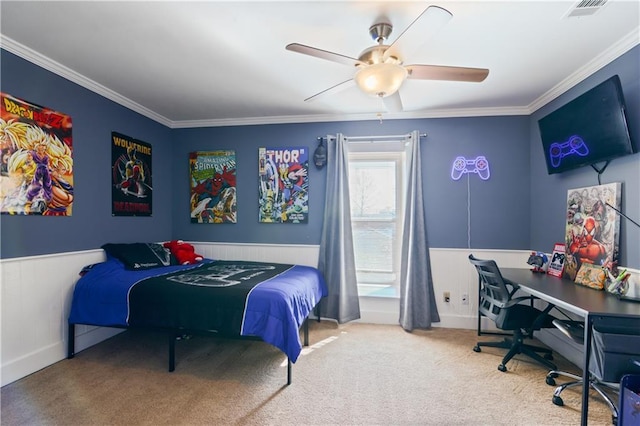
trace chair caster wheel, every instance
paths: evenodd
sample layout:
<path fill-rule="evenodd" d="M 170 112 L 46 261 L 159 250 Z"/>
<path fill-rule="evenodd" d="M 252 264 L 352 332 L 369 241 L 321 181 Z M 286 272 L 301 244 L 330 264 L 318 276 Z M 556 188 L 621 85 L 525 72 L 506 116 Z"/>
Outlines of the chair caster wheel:
<path fill-rule="evenodd" d="M 476 352 L 481 352 L 481 350 L 480 346 L 477 345 L 473 347 L 473 351 Z"/>
<path fill-rule="evenodd" d="M 558 406 L 563 406 L 564 404 L 562 398 L 558 396 L 553 396 L 552 400 L 553 404 L 557 405 Z"/>
<path fill-rule="evenodd" d="M 618 421 L 617 416 L 613 415 L 612 416 L 612 424 L 617 425 L 618 423 Z"/>
<path fill-rule="evenodd" d="M 553 377 L 547 376 L 545 380 L 547 384 L 551 386 L 555 386 L 556 384 L 556 382 Z"/>
<path fill-rule="evenodd" d="M 506 372 L 507 370 L 506 366 L 504 364 L 500 364 L 498 367 L 498 370 L 502 372 Z"/>

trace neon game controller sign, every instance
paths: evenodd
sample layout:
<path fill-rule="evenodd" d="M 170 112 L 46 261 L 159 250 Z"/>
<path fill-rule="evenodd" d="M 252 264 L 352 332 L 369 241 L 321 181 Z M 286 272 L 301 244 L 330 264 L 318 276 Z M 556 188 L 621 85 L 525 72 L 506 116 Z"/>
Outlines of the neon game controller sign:
<path fill-rule="evenodd" d="M 489 164 L 487 160 L 484 156 L 479 156 L 474 159 L 467 159 L 462 156 L 458 156 L 454 161 L 452 165 L 451 176 L 452 179 L 457 181 L 465 174 L 475 173 L 483 180 L 488 180 L 490 176 Z"/>
<path fill-rule="evenodd" d="M 549 154 L 551 163 L 554 168 L 557 168 L 560 164 L 562 159 L 567 156 L 574 155 L 582 156 L 583 157 L 589 155 L 589 150 L 583 139 L 576 135 L 572 136 L 565 142 L 560 143 L 556 142 L 552 143 L 549 147 Z"/>

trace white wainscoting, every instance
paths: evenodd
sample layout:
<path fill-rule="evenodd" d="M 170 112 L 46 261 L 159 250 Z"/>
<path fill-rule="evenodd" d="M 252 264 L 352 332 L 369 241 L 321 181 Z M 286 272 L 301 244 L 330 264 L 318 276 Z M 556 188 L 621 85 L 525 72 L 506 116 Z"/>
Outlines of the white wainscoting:
<path fill-rule="evenodd" d="M 431 266 L 435 298 L 441 322 L 431 324 L 435 327 L 471 329 L 477 329 L 478 289 L 478 275 L 468 259 L 469 254 L 473 253 L 476 258 L 493 259 L 502 267 L 517 268 L 530 268 L 526 263 L 531 251 L 499 250 L 478 250 L 430 248 L 430 254 Z M 361 317 L 360 321 L 369 323 L 398 324 L 399 318 L 399 298 L 361 298 Z M 495 326 L 487 318 L 483 318 L 482 328 L 486 330 L 494 330 Z M 444 301 L 444 292 L 450 292 L 450 299 L 448 303 Z M 467 304 L 463 304 L 463 295 L 467 295 Z"/>
<path fill-rule="evenodd" d="M 47 366 L 66 358 L 67 344 L 67 319 L 74 285 L 83 266 L 104 260 L 104 251 L 98 250 L 0 260 L 1 294 L 1 323 L 0 372 L 1 386 L 10 383 Z M 467 258 L 470 251 L 466 249 L 430 249 L 435 294 L 441 321 L 433 326 L 474 329 L 476 325 L 477 295 L 477 277 Z M 249 260 L 286 263 L 296 263 L 317 267 L 319 247 L 312 245 L 232 244 L 222 243 L 193 242 L 197 252 L 208 258 L 230 260 Z M 362 298 L 361 305 L 361 322 L 398 324 L 399 308 L 398 299 L 388 298 Z M 526 267 L 529 251 L 473 250 L 474 255 L 481 258 L 493 258 L 503 267 Z M 76 331 L 76 353 L 121 331 L 117 329 L 83 326 L 77 326 Z M 443 291 L 451 292 L 451 301 L 445 304 L 442 298 Z M 461 300 L 462 294 L 469 294 L 469 305 L 463 305 Z"/>
<path fill-rule="evenodd" d="M 241 243 L 222 243 L 200 242 L 191 242 L 196 249 L 196 253 L 200 254 L 206 258 L 221 260 L 237 260 L 295 264 L 317 267 L 319 252 L 319 246 L 315 245 L 287 245 L 265 244 Z"/>
<path fill-rule="evenodd" d="M 104 260 L 104 252 L 100 249 L 88 251 L 0 260 L 1 294 L 1 335 L 0 358 L 1 363 L 0 376 L 1 385 L 5 385 L 65 358 L 67 354 L 67 322 L 74 285 L 83 266 Z M 82 350 L 115 334 L 121 330 L 84 326 L 77 326 L 76 331 L 76 349 Z"/>

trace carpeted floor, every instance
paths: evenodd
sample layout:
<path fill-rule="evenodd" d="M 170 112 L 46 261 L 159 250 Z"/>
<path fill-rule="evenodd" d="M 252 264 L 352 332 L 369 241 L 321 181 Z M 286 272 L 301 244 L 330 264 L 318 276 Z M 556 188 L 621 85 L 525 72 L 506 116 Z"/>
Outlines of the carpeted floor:
<path fill-rule="evenodd" d="M 341 326 L 325 321 L 311 324 L 310 344 L 293 368 L 293 383 L 286 387 L 286 358 L 276 349 L 262 342 L 241 340 L 229 340 L 198 336 L 178 342 L 176 372 L 167 373 L 167 336 L 153 332 L 128 331 L 77 354 L 74 359 L 62 361 L 2 388 L 1 393 L 1 425 L 12 425 L 578 425 L 580 421 L 580 391 L 566 391 L 563 395 L 565 407 L 551 404 L 553 388 L 545 383 L 546 369 L 521 356 L 510 362 L 506 374 L 496 370 L 505 351 L 488 348 L 477 354 L 471 350 L 478 338 L 472 330 L 442 329 L 407 333 L 399 327 L 353 323 Z M 603 402 L 591 397 L 589 425 L 611 425 L 611 415 Z M 558 367 L 577 370 L 565 360 L 556 356 Z M 482 340 L 498 339 L 494 336 L 481 336 Z"/>

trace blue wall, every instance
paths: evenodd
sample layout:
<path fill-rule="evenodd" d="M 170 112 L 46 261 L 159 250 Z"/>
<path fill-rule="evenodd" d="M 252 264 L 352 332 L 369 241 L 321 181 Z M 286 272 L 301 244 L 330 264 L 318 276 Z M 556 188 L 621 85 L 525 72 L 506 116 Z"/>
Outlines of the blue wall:
<path fill-rule="evenodd" d="M 625 100 L 630 131 L 636 150 L 640 149 L 640 45 L 615 61 L 592 75 L 556 99 L 537 111 L 530 117 L 531 161 L 531 222 L 531 249 L 549 252 L 555 242 L 563 242 L 566 211 L 567 195 L 568 189 L 598 185 L 598 173 L 589 166 L 561 174 L 547 175 L 541 140 L 537 122 L 541 118 L 617 73 L 620 77 Z M 636 154 L 612 160 L 601 176 L 601 184 L 622 182 L 622 211 L 633 220 L 640 223 L 640 154 Z M 620 264 L 640 270 L 640 229 L 622 217 L 620 229 Z"/>
<path fill-rule="evenodd" d="M 166 172 L 171 169 L 171 130 L 157 123 L 61 77 L 32 64 L 2 49 L 0 60 L 1 90 L 15 97 L 65 113 L 73 118 L 74 199 L 72 217 L 17 216 L 0 215 L 1 234 L 0 257 L 7 258 L 99 248 L 103 244 L 110 241 L 123 242 L 167 240 L 171 238 L 171 174 Z M 113 130 L 151 144 L 153 149 L 152 166 L 154 189 L 153 198 L 153 216 L 145 218 L 111 217 L 111 134 Z"/>
<path fill-rule="evenodd" d="M 613 74 L 621 75 L 634 137 L 638 142 L 639 114 L 640 48 L 637 47 L 529 117 L 519 116 L 403 120 L 342 122 L 170 129 L 7 52 L 1 51 L 2 90 L 14 96 L 70 114 L 73 118 L 75 197 L 73 215 L 67 218 L 1 215 L 0 222 L 2 235 L 0 258 L 7 258 L 96 248 L 107 242 L 155 241 L 173 239 L 199 241 L 319 244 L 325 193 L 325 170 L 310 169 L 309 223 L 298 225 L 258 224 L 258 146 L 307 146 L 313 152 L 319 136 L 342 133 L 348 136 L 395 135 L 417 130 L 428 135 L 421 143 L 425 200 L 429 246 L 441 248 L 501 249 L 530 249 L 550 251 L 554 242 L 563 240 L 563 222 L 567 189 L 597 184 L 597 176 L 590 167 L 561 175 L 547 176 L 537 125 L 537 119 Z M 238 224 L 192 225 L 189 219 L 188 152 L 232 148 L 237 155 Z M 154 212 L 151 218 L 112 218 L 110 204 L 110 136 L 112 130 L 151 143 L 153 147 Z M 624 181 L 623 205 L 627 214 L 640 221 L 640 159 L 637 155 L 614 160 L 603 175 L 603 182 Z M 450 176 L 452 162 L 458 154 L 470 158 L 485 154 L 491 166 L 491 179 L 483 181 L 473 174 L 454 182 Z M 622 221 L 621 263 L 640 269 L 640 236 L 636 228 Z"/>
<path fill-rule="evenodd" d="M 529 248 L 529 211 L 527 207 L 529 182 L 528 133 L 528 117 L 486 117 L 470 118 L 405 120 L 342 122 L 207 128 L 174 130 L 174 178 L 173 191 L 175 198 L 173 209 L 174 235 L 185 240 L 204 241 L 319 244 L 325 195 L 325 169 L 319 171 L 311 165 L 310 176 L 309 224 L 258 224 L 258 147 L 307 146 L 312 152 L 317 145 L 317 137 L 329 134 L 343 133 L 348 136 L 397 135 L 417 130 L 428 135 L 422 139 L 423 186 L 427 218 L 429 244 L 433 247 L 468 247 L 467 229 L 468 197 L 471 211 L 471 248 Z M 238 223 L 234 225 L 189 224 L 188 157 L 190 151 L 235 149 L 237 158 Z M 491 179 L 483 181 L 473 174 L 454 182 L 450 177 L 452 164 L 457 155 L 473 158 L 483 154 L 489 159 L 492 173 Z"/>

